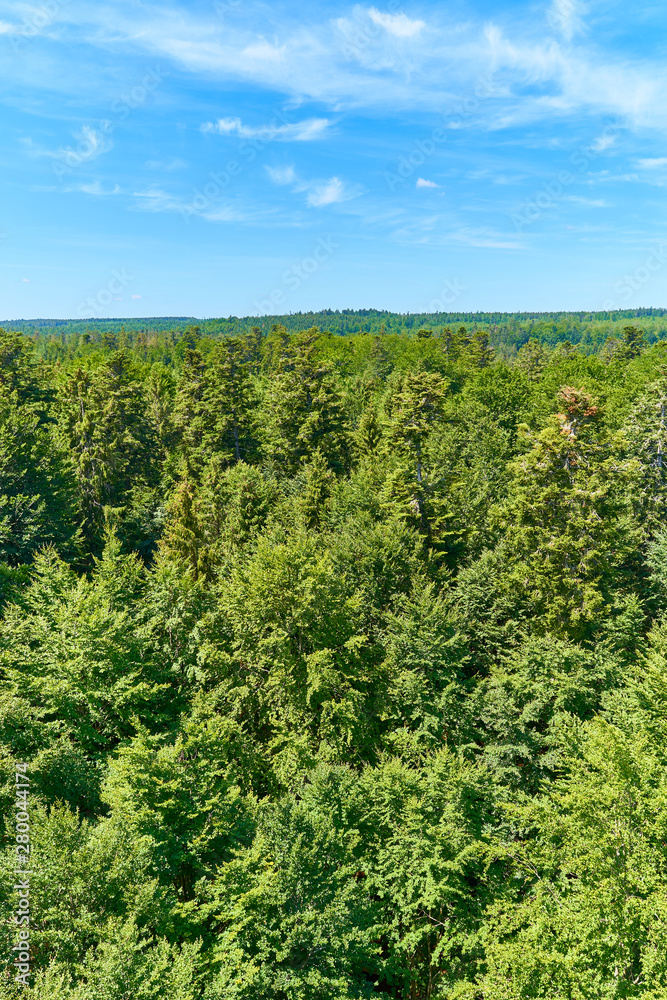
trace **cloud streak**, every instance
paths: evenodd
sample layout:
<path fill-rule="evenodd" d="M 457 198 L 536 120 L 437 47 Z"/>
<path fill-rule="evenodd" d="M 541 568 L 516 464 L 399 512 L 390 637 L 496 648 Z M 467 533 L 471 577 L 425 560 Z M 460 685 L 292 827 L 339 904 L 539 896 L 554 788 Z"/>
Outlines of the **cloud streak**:
<path fill-rule="evenodd" d="M 412 20 L 402 13 L 398 14 L 393 14 L 380 12 L 377 8 L 373 7 L 368 11 L 371 21 L 385 29 L 389 34 L 399 38 L 410 38 L 420 33 L 425 26 L 425 22 L 421 20 Z"/>
<path fill-rule="evenodd" d="M 351 187 L 338 177 L 335 176 L 325 181 L 313 180 L 303 180 L 297 174 L 292 165 L 283 167 L 266 167 L 267 174 L 273 183 L 282 186 L 291 185 L 295 193 L 307 193 L 306 202 L 310 207 L 319 208 L 351 200 L 359 196 L 361 192 L 358 186 Z"/>
<path fill-rule="evenodd" d="M 667 85 L 661 60 L 604 51 L 589 38 L 577 38 L 583 27 L 584 6 L 577 0 L 555 0 L 547 10 L 554 34 L 546 39 L 539 17 L 515 20 L 509 36 L 498 20 L 486 22 L 472 18 L 457 23 L 445 9 L 435 8 L 427 20 L 357 5 L 349 17 L 329 19 L 312 14 L 305 23 L 286 18 L 271 21 L 251 2 L 239 8 L 232 24 L 181 6 L 129 5 L 120 0 L 112 11 L 104 4 L 64 8 L 58 31 L 47 39 L 54 59 L 59 46 L 84 36 L 90 47 L 116 51 L 121 47 L 164 57 L 180 69 L 201 77 L 267 88 L 290 99 L 320 101 L 339 111 L 346 109 L 403 108 L 437 110 L 474 90 L 482 66 L 490 68 L 499 90 L 481 117 L 490 128 L 509 127 L 520 122 L 587 113 L 623 115 L 632 126 L 667 128 Z M 321 138 L 331 125 L 326 118 L 314 118 L 288 126 L 268 126 L 277 140 L 305 141 Z M 204 123 L 204 128 L 220 134 L 257 135 L 256 128 L 236 117 Z M 71 76 L 72 86 L 80 87 L 80 75 Z M 92 87 L 96 68 L 89 63 Z M 422 42 L 428 32 L 428 47 Z"/>
<path fill-rule="evenodd" d="M 219 119 L 215 122 L 202 123 L 201 132 L 226 136 L 232 135 L 247 139 L 258 138 L 264 141 L 312 141 L 322 138 L 325 132 L 329 129 L 331 122 L 324 118 L 315 118 L 307 119 L 297 123 L 280 125 L 252 126 L 244 125 L 240 118 L 228 117 Z"/>

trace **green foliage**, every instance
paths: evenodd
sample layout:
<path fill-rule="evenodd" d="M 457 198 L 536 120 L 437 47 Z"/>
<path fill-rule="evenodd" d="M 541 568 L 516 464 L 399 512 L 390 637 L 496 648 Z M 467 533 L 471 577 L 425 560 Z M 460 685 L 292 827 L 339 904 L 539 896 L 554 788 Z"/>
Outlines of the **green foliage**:
<path fill-rule="evenodd" d="M 2 980 L 2 996 L 63 1000 L 356 1000 L 385 995 L 400 1000 L 587 1000 L 667 997 L 667 751 L 667 498 L 664 472 L 666 376 L 664 313 L 440 316 L 403 317 L 369 310 L 304 318 L 150 322 L 135 331 L 116 324 L 0 336 L 0 944 L 8 956 L 15 942 L 15 764 L 26 763 L 30 781 L 32 986 Z"/>

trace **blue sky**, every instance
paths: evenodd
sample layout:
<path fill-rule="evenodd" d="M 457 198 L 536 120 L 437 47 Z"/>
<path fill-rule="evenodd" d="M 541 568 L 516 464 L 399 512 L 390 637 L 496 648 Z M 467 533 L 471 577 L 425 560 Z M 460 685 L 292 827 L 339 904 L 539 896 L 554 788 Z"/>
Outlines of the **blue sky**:
<path fill-rule="evenodd" d="M 203 317 L 350 307 L 418 311 L 601 309 L 667 305 L 667 77 L 665 66 L 667 11 L 663 5 L 571 0 L 529 3 L 443 2 L 360 4 L 257 2 L 250 0 L 184 3 L 41 1 L 33 4 L 0 1 L 3 207 L 0 214 L 1 318 L 191 315 Z"/>

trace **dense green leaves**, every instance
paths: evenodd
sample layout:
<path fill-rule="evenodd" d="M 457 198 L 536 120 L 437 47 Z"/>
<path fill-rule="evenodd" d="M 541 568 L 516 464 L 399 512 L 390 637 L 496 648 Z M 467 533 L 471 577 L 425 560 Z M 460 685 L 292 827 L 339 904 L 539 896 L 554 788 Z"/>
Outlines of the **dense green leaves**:
<path fill-rule="evenodd" d="M 598 356 L 567 344 L 564 320 L 518 324 L 512 350 L 491 327 L 420 323 L 413 336 L 384 333 L 374 313 L 365 332 L 343 337 L 281 326 L 214 338 L 210 324 L 179 334 L 108 330 L 50 344 L 51 368 L 36 360 L 32 341 L 0 333 L 0 761 L 2 818 L 0 941 L 8 956 L 15 940 L 14 764 L 27 762 L 30 784 L 32 986 L 18 995 L 7 977 L 2 995 L 62 1000 L 358 1000 L 385 995 L 399 1000 L 587 1000 L 667 997 L 667 527 L 665 350 L 628 323 Z"/>

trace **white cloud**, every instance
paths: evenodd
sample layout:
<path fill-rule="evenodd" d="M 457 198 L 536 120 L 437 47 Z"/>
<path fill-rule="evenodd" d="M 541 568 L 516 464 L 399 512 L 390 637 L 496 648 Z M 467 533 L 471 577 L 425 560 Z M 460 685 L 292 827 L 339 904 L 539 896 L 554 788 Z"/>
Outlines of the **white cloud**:
<path fill-rule="evenodd" d="M 602 152 L 614 145 L 617 137 L 613 135 L 604 135 L 597 138 L 591 145 L 591 150 L 597 153 Z"/>
<path fill-rule="evenodd" d="M 667 167 L 667 157 L 660 157 L 656 158 L 644 158 L 637 161 L 638 165 L 643 169 L 663 169 Z"/>
<path fill-rule="evenodd" d="M 361 189 L 357 187 L 349 187 L 340 178 L 335 176 L 326 181 L 300 179 L 293 166 L 277 167 L 266 166 L 266 171 L 273 182 L 282 186 L 291 185 L 294 193 L 306 193 L 308 205 L 312 207 L 320 207 L 353 199 L 361 193 Z"/>
<path fill-rule="evenodd" d="M 84 163 L 95 159 L 113 148 L 113 142 L 108 136 L 92 127 L 85 124 L 80 130 L 73 133 L 74 143 L 66 147 L 62 146 L 56 150 L 50 150 L 40 147 L 30 138 L 25 138 L 21 140 L 23 146 L 30 157 L 43 157 L 58 160 L 70 168 L 75 168 Z"/>
<path fill-rule="evenodd" d="M 130 296 L 132 300 L 138 300 L 142 299 L 142 295 L 138 294 L 134 294 Z"/>
<path fill-rule="evenodd" d="M 347 200 L 350 196 L 346 191 L 344 183 L 337 177 L 333 177 L 327 182 L 320 184 L 315 184 L 308 195 L 308 204 L 314 207 L 320 207 Z"/>
<path fill-rule="evenodd" d="M 293 166 L 277 167 L 266 166 L 266 170 L 271 180 L 278 185 L 286 185 L 291 184 L 297 181 L 296 173 Z"/>
<path fill-rule="evenodd" d="M 136 200 L 135 208 L 139 210 L 154 213 L 160 212 L 181 214 L 186 221 L 198 217 L 213 222 L 239 222 L 246 221 L 247 216 L 230 204 L 220 204 L 215 198 L 200 209 L 194 202 L 193 197 L 182 197 L 171 194 L 159 188 L 152 187 L 142 191 L 136 191 L 132 194 Z"/>
<path fill-rule="evenodd" d="M 331 124 L 328 119 L 318 118 L 307 119 L 301 122 L 278 125 L 273 123 L 265 126 L 255 127 L 244 125 L 239 117 L 235 118 L 222 118 L 214 122 L 207 122 L 201 125 L 201 132 L 223 135 L 235 135 L 242 138 L 259 138 L 265 141 L 310 141 L 321 138 L 323 134 Z"/>
<path fill-rule="evenodd" d="M 183 212 L 184 201 L 161 189 L 152 187 L 146 190 L 133 192 L 133 197 L 139 199 L 138 205 L 142 210 L 152 212 L 170 212 L 168 211 Z"/>
<path fill-rule="evenodd" d="M 443 122 L 443 127 L 486 126 L 489 130 L 593 114 L 617 116 L 628 127 L 667 127 L 667 82 L 660 59 L 651 47 L 632 56 L 632 48 L 605 47 L 604 35 L 595 38 L 595 45 L 571 44 L 585 8 L 578 0 L 555 0 L 549 9 L 558 29 L 545 35 L 544 24 L 529 17 L 513 20 L 509 37 L 493 22 L 486 28 L 480 19 L 455 20 L 450 5 L 440 5 L 428 22 L 358 4 L 347 18 L 319 18 L 316 5 L 306 22 L 288 18 L 272 20 L 255 3 L 241 4 L 233 20 L 222 24 L 199 12 L 197 5 L 131 4 L 118 0 L 111 15 L 107 4 L 69 4 L 50 40 L 52 51 L 41 83 L 46 87 L 80 96 L 82 67 L 66 60 L 71 38 L 83 36 L 91 49 L 130 51 L 188 72 L 210 85 L 217 81 L 266 90 L 300 102 L 317 101 L 340 111 L 354 108 L 439 111 L 467 98 L 479 101 L 479 109 L 460 122 Z M 109 95 L 101 59 L 97 67 L 91 59 L 84 68 L 91 96 Z M 35 66 L 7 60 L 0 70 L 7 77 L 35 85 Z M 493 74 L 494 97 L 475 96 L 481 77 Z M 428 47 L 396 44 L 397 39 L 424 38 L 428 31 Z M 300 124 L 282 138 L 298 139 Z M 301 139 L 315 137 L 304 130 Z M 240 129 L 253 128 L 238 120 Z M 276 119 L 274 130 L 285 125 Z"/>
<path fill-rule="evenodd" d="M 567 41 L 571 41 L 575 33 L 581 31 L 583 26 L 582 16 L 585 9 L 584 5 L 578 0 L 553 0 L 547 15 L 547 19 L 551 27 L 560 33 Z"/>
<path fill-rule="evenodd" d="M 419 177 L 417 180 L 416 185 L 417 188 L 439 188 L 440 185 L 430 180 Z"/>
<path fill-rule="evenodd" d="M 171 172 L 183 169 L 188 165 L 186 161 L 178 158 L 174 158 L 165 161 L 155 160 L 147 161 L 145 165 L 146 169 L 158 171 Z"/>
<path fill-rule="evenodd" d="M 565 196 L 563 200 L 586 205 L 593 207 L 611 207 L 609 202 L 608 202 L 603 199 L 593 199 L 575 195 L 568 195 L 570 196 Z"/>
<path fill-rule="evenodd" d="M 419 33 L 425 26 L 425 22 L 421 20 L 412 20 L 404 14 L 391 14 L 382 12 L 373 6 L 368 12 L 369 16 L 373 22 L 381 26 L 390 34 L 400 38 L 404 38 L 411 37 Z"/>
<path fill-rule="evenodd" d="M 470 227 L 450 228 L 446 219 L 439 215 L 432 215 L 426 217 L 414 219 L 394 232 L 392 237 L 399 243 L 410 245 L 451 246 L 463 246 L 494 249 L 519 250 L 526 248 L 524 237 L 501 233 L 491 229 L 478 229 Z"/>
<path fill-rule="evenodd" d="M 243 58 L 252 62 L 259 61 L 266 63 L 283 63 L 287 54 L 287 46 L 278 46 L 262 41 L 262 42 L 246 46 L 241 53 Z"/>
<path fill-rule="evenodd" d="M 83 184 L 69 188 L 70 191 L 79 191 L 86 194 L 97 196 L 113 196 L 119 194 L 121 190 L 117 184 L 110 190 L 105 190 L 99 180 L 89 184 Z"/>

